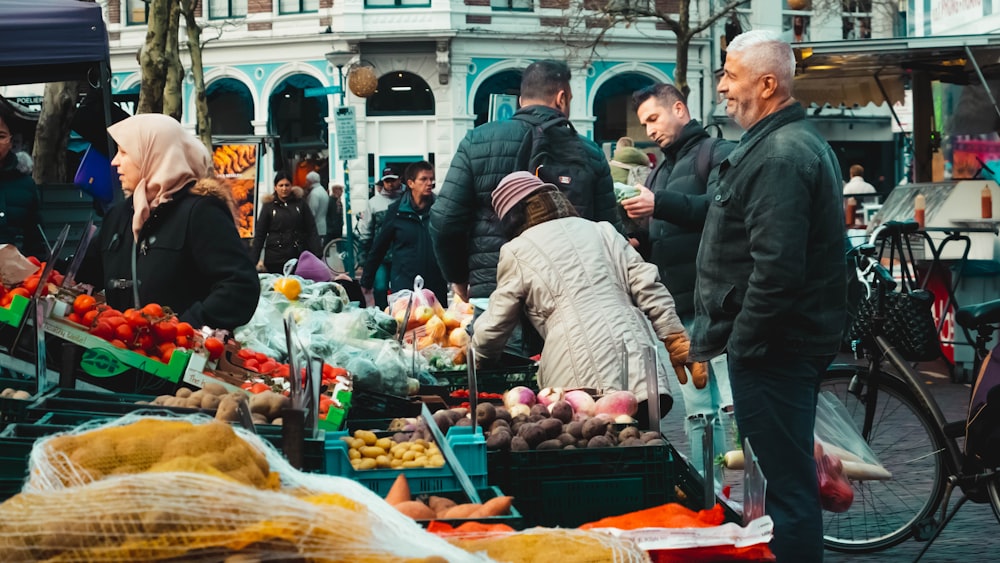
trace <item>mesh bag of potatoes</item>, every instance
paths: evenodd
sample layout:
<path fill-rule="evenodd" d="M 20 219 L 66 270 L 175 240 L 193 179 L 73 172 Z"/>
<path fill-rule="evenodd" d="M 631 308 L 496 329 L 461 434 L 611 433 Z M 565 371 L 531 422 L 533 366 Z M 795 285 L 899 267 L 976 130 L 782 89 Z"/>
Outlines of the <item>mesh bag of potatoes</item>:
<path fill-rule="evenodd" d="M 29 476 L 22 493 L 0 505 L 0 561 L 223 561 L 233 554 L 253 560 L 330 561 L 376 562 L 381 561 L 492 561 L 485 555 L 473 555 L 427 532 L 362 485 L 345 478 L 299 473 L 270 445 L 251 433 L 201 415 L 186 417 L 130 415 L 113 421 L 88 423 L 72 431 L 38 440 L 29 458 Z"/>

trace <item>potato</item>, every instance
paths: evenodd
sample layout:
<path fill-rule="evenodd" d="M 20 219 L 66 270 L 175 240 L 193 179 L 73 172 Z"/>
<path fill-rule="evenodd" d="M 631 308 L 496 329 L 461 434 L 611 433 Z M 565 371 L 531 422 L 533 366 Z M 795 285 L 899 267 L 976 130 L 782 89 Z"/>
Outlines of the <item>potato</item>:
<path fill-rule="evenodd" d="M 537 445 L 536 450 L 555 450 L 562 449 L 564 444 L 558 439 L 550 439 L 542 442 Z"/>
<path fill-rule="evenodd" d="M 251 411 L 260 413 L 269 419 L 279 416 L 284 408 L 290 405 L 290 398 L 270 390 L 261 393 L 253 395 L 249 398 L 249 403 Z"/>
<path fill-rule="evenodd" d="M 489 428 L 496 419 L 496 409 L 494 405 L 490 403 L 481 403 L 477 405 L 476 416 L 477 423 L 484 428 Z"/>
<path fill-rule="evenodd" d="M 153 400 L 151 404 L 156 405 L 165 405 L 165 401 L 169 399 L 173 399 L 175 397 L 172 395 L 160 395 Z"/>
<path fill-rule="evenodd" d="M 627 437 L 627 438 L 619 442 L 619 446 L 624 447 L 630 447 L 641 446 L 645 445 L 639 438 L 633 437 Z"/>
<path fill-rule="evenodd" d="M 663 439 L 659 438 L 657 438 L 645 442 L 644 445 L 649 446 L 661 446 L 666 445 L 666 443 Z"/>
<path fill-rule="evenodd" d="M 26 400 L 31 398 L 31 394 L 24 390 L 16 390 L 9 398 L 21 400 Z"/>
<path fill-rule="evenodd" d="M 275 425 L 281 426 L 283 423 L 283 418 L 279 417 L 277 418 L 270 420 L 270 424 Z"/>
<path fill-rule="evenodd" d="M 511 429 L 510 424 L 506 420 L 500 419 L 495 419 L 492 424 L 488 427 L 490 432 L 495 431 L 500 427 L 505 428 L 509 430 Z"/>
<path fill-rule="evenodd" d="M 374 459 L 380 456 L 386 455 L 387 452 L 381 448 L 376 446 L 365 446 L 359 449 L 363 457 L 370 458 Z"/>
<path fill-rule="evenodd" d="M 206 393 L 200 396 L 200 408 L 204 409 L 213 410 L 217 409 L 221 401 L 221 396 Z M 194 395 L 188 399 L 190 400 L 193 399 Z"/>
<path fill-rule="evenodd" d="M 545 432 L 547 439 L 553 439 L 557 437 L 562 433 L 563 427 L 563 423 L 554 418 L 547 418 L 540 421 L 538 424 Z"/>
<path fill-rule="evenodd" d="M 661 438 L 660 433 L 655 431 L 646 431 L 641 433 L 640 439 L 644 442 L 648 442 L 648 441 Z"/>
<path fill-rule="evenodd" d="M 575 437 L 567 433 L 561 433 L 557 438 L 558 441 L 565 446 L 565 445 L 576 444 L 577 440 Z"/>
<path fill-rule="evenodd" d="M 566 425 L 565 429 L 566 433 L 570 434 L 579 440 L 583 438 L 583 427 L 584 423 L 580 421 L 572 421 Z"/>
<path fill-rule="evenodd" d="M 633 438 L 637 440 L 641 438 L 641 433 L 637 427 L 633 426 L 628 426 L 623 429 L 619 432 L 618 438 L 619 442 L 623 442 L 628 439 Z"/>
<path fill-rule="evenodd" d="M 0 394 L 0 398 L 9 398 L 12 396 L 15 391 L 15 389 L 9 387 L 4 389 L 3 390 Z"/>
<path fill-rule="evenodd" d="M 259 413 L 251 413 L 251 419 L 254 424 L 266 424 L 270 421 L 267 417 Z"/>
<path fill-rule="evenodd" d="M 472 421 L 471 418 L 461 418 L 456 421 L 454 425 L 456 427 L 467 427 L 472 425 Z"/>
<path fill-rule="evenodd" d="M 383 437 L 385 438 L 380 438 L 376 440 L 375 446 L 379 447 L 386 451 L 388 451 L 393 447 L 393 443 L 391 439 L 387 437 Z"/>
<path fill-rule="evenodd" d="M 363 457 L 358 461 L 360 461 L 359 466 L 360 469 L 365 470 L 375 469 L 377 465 L 376 460 L 372 458 L 367 458 Z"/>
<path fill-rule="evenodd" d="M 366 430 L 356 430 L 354 433 L 354 438 L 364 441 L 364 445 L 370 446 L 374 446 L 378 439 L 374 432 Z"/>
<path fill-rule="evenodd" d="M 560 400 L 552 404 L 550 408 L 550 412 L 552 417 L 559 420 L 563 423 L 568 423 L 572 421 L 573 412 L 572 407 L 568 402 Z"/>
<path fill-rule="evenodd" d="M 539 404 L 534 404 L 530 409 L 530 416 L 538 416 L 544 418 L 548 418 L 551 416 L 549 411 L 547 407 L 543 405 Z"/>
<path fill-rule="evenodd" d="M 512 436 L 510 432 L 505 430 L 497 431 L 492 432 L 486 441 L 486 446 L 488 450 L 508 450 L 511 446 Z"/>
<path fill-rule="evenodd" d="M 587 449 L 596 448 L 613 447 L 613 445 L 609 439 L 604 435 L 599 435 L 591 438 L 587 443 Z"/>
<path fill-rule="evenodd" d="M 496 419 L 506 421 L 510 425 L 513 421 L 511 416 L 508 410 L 503 406 L 496 406 L 495 409 Z"/>
<path fill-rule="evenodd" d="M 525 451 L 531 449 L 527 442 L 520 436 L 515 436 L 511 439 L 510 446 L 511 451 Z"/>
<path fill-rule="evenodd" d="M 239 401 L 231 395 L 227 395 L 222 397 L 215 416 L 216 419 L 228 422 L 236 422 L 240 419 L 238 410 L 239 406 Z"/>
<path fill-rule="evenodd" d="M 203 385 L 202 390 L 207 393 L 222 396 L 227 395 L 228 393 L 227 389 L 222 385 L 218 383 L 212 382 L 208 382 Z"/>
<path fill-rule="evenodd" d="M 439 410 L 433 414 L 433 419 L 442 433 L 446 434 L 449 429 L 453 426 L 457 418 L 452 418 L 451 410 Z"/>
<path fill-rule="evenodd" d="M 608 431 L 609 424 L 606 420 L 596 417 L 592 417 L 583 423 L 583 438 L 589 440 L 597 436 L 603 435 Z"/>
<path fill-rule="evenodd" d="M 175 397 L 186 398 L 192 394 L 192 390 L 190 388 L 182 387 L 175 392 Z"/>

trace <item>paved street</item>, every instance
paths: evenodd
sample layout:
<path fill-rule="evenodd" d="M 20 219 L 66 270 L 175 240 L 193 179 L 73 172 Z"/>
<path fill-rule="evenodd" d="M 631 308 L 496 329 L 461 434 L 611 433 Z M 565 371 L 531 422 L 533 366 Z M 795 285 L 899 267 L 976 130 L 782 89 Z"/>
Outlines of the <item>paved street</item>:
<path fill-rule="evenodd" d="M 924 556 L 922 561 L 934 563 L 975 563 L 995 560 L 1000 550 L 1000 527 L 988 504 L 975 504 L 968 502 Z M 969 384 L 954 384 L 950 382 L 942 365 L 934 364 L 922 364 L 921 371 L 926 375 L 925 380 L 948 420 L 964 419 L 968 406 L 970 388 Z M 845 554 L 827 551 L 824 559 L 825 563 L 891 563 L 912 561 L 924 544 L 911 539 L 897 546 L 878 553 L 857 555 Z M 678 395 L 675 407 L 668 416 L 663 428 L 665 433 L 678 450 L 685 453 L 689 451 L 686 437 L 683 432 L 683 405 Z M 742 476 L 742 472 L 729 472 L 726 482 L 737 486 Z M 952 506 L 957 499 L 953 497 Z"/>

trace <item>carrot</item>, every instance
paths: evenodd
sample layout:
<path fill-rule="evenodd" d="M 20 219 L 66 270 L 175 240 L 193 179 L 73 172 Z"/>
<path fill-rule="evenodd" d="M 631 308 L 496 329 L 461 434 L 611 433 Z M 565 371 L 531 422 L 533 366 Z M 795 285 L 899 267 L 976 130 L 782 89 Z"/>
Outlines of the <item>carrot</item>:
<path fill-rule="evenodd" d="M 509 514 L 513 498 L 510 496 L 499 496 L 491 499 L 487 501 L 477 510 L 470 515 L 471 518 L 477 518 L 499 516 Z"/>
<path fill-rule="evenodd" d="M 482 505 L 477 503 L 467 503 L 465 504 L 460 504 L 453 507 L 444 513 L 444 515 L 439 517 L 446 519 L 457 519 L 468 518 L 474 512 L 479 509 Z"/>
<path fill-rule="evenodd" d="M 415 520 L 427 520 L 435 518 L 435 513 L 426 505 L 419 501 L 406 501 L 398 503 L 393 506 L 401 513 Z"/>
<path fill-rule="evenodd" d="M 394 505 L 412 500 L 410 489 L 405 474 L 401 472 L 390 489 L 385 498 L 386 502 L 392 505 Z"/>

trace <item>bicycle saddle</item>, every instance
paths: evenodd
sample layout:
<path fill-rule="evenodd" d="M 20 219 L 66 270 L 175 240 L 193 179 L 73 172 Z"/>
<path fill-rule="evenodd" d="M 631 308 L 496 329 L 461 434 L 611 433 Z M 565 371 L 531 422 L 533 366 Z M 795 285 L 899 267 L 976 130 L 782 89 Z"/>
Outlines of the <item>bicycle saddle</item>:
<path fill-rule="evenodd" d="M 955 321 L 960 325 L 966 328 L 972 329 L 984 324 L 988 324 L 1000 322 L 1000 299 L 978 304 L 961 307 L 955 314 Z"/>
<path fill-rule="evenodd" d="M 880 239 L 888 237 L 897 237 L 901 235 L 914 233 L 920 230 L 920 226 L 916 221 L 910 220 L 899 221 L 898 220 L 888 221 L 882 224 L 876 238 Z"/>

